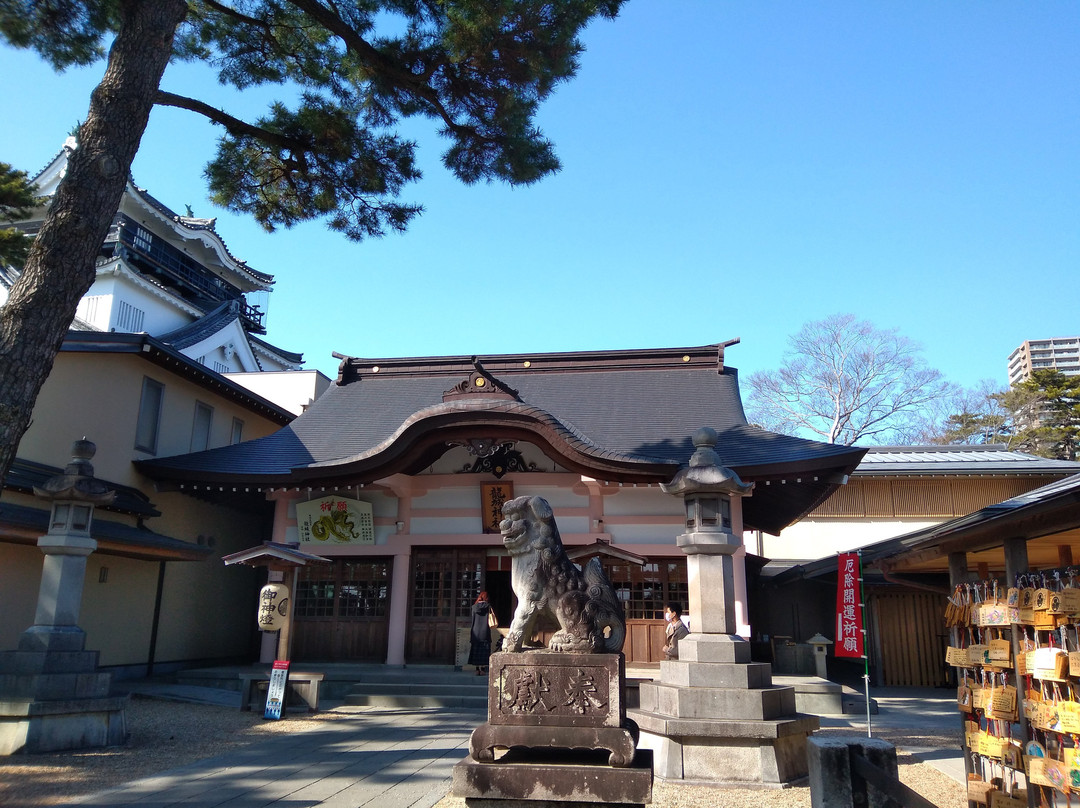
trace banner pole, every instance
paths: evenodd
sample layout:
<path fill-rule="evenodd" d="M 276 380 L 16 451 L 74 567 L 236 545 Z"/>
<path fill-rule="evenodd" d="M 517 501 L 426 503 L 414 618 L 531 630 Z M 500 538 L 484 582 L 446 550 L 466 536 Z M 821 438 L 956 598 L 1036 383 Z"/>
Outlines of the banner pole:
<path fill-rule="evenodd" d="M 865 610 L 865 586 L 863 578 L 863 572 L 861 548 L 858 552 L 859 564 L 859 581 L 860 611 L 862 619 L 864 671 L 864 682 L 866 702 L 867 728 L 867 737 L 872 739 L 871 700 L 869 690 L 870 686 L 868 633 Z"/>

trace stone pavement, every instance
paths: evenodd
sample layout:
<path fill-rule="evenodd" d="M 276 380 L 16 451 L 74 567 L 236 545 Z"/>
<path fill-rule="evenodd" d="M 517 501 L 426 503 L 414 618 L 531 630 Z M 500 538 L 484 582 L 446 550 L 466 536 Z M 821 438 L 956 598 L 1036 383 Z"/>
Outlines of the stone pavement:
<path fill-rule="evenodd" d="M 429 808 L 449 792 L 452 767 L 466 755 L 470 732 L 485 716 L 480 711 L 392 710 L 359 707 L 353 717 L 330 722 L 318 729 L 275 736 L 262 744 L 185 766 L 80 799 L 70 805 L 210 808 L 250 808 L 273 805 L 283 808 L 304 808 L 317 805 L 329 808 L 358 808 L 369 805 L 381 808 Z"/>
<path fill-rule="evenodd" d="M 68 805 L 212 808 L 251 808 L 273 805 L 283 808 L 326 806 L 330 808 L 430 808 L 449 792 L 453 766 L 467 754 L 469 734 L 486 717 L 482 711 L 431 709 L 412 710 L 360 707 L 349 717 L 327 723 L 312 730 L 274 736 L 262 744 L 201 761 L 80 799 Z M 875 688 L 870 692 L 880 712 L 872 717 L 873 727 L 922 731 L 959 729 L 954 696 L 946 690 Z M 966 779 L 960 749 L 905 748 L 963 784 Z M 866 713 L 821 719 L 822 727 L 862 734 L 866 733 Z M 176 692 L 161 691 L 161 697 L 196 700 L 198 687 Z"/>

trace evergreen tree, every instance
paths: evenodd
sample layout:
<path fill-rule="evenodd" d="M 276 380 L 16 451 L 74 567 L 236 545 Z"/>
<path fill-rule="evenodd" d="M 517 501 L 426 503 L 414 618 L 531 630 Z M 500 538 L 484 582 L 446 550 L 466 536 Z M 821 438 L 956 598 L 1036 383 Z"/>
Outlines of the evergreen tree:
<path fill-rule="evenodd" d="M 1046 457 L 1075 461 L 1080 440 L 1080 376 L 1066 375 L 1054 369 L 1034 370 L 1029 379 L 1015 385 L 1007 392 L 1001 394 L 1001 402 L 1011 413 L 1014 421 L 1015 437 L 1011 443 L 1013 447 Z"/>
<path fill-rule="evenodd" d="M 420 176 L 413 159 L 416 145 L 393 130 L 402 120 L 417 116 L 433 119 L 449 143 L 442 162 L 464 183 L 495 180 L 527 185 L 559 169 L 554 149 L 533 122 L 539 103 L 575 73 L 582 48 L 577 35 L 595 17 L 614 17 L 625 0 L 358 0 L 352 3 L 301 0 L 0 0 L 0 35 L 16 47 L 32 48 L 58 69 L 103 58 L 109 40 L 107 68 L 78 134 L 78 145 L 0 318 L 0 476 L 7 470 L 76 306 L 95 278 L 94 258 L 118 205 L 153 105 L 176 106 L 204 116 L 224 128 L 218 152 L 206 170 L 214 200 L 231 209 L 251 213 L 267 230 L 319 217 L 354 240 L 405 228 L 421 207 L 397 199 L 402 186 Z M 262 118 L 247 122 L 194 97 L 158 87 L 171 59 L 200 60 L 215 67 L 222 83 L 240 90 L 257 85 L 280 85 L 285 95 L 300 93 L 296 104 L 274 103 Z"/>
<path fill-rule="evenodd" d="M 35 204 L 35 198 L 32 186 L 24 172 L 15 170 L 10 164 L 0 162 L 0 223 L 26 218 Z M 0 263 L 21 267 L 29 250 L 30 240 L 14 227 L 0 227 Z"/>

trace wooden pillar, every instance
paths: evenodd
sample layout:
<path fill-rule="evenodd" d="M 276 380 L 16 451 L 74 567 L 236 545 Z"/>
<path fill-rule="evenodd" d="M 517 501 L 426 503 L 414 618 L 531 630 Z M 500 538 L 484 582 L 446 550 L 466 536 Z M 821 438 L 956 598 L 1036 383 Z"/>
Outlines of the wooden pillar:
<path fill-rule="evenodd" d="M 955 587 L 967 582 L 968 578 L 968 572 L 967 557 L 965 552 L 953 552 L 948 555 L 950 587 Z"/>
<path fill-rule="evenodd" d="M 1070 545 L 1057 545 L 1058 557 L 1058 566 L 1064 568 L 1073 565 L 1073 559 L 1072 550 Z"/>
<path fill-rule="evenodd" d="M 1027 539 L 1022 537 L 1014 537 L 1004 541 L 1003 549 L 1005 564 L 1006 587 L 1015 586 L 1016 576 L 1028 572 Z M 1020 730 L 1020 739 L 1025 740 L 1031 738 L 1031 732 L 1022 708 L 1018 706 Z M 1038 803 L 1037 797 L 1039 789 L 1028 786 L 1028 804 L 1030 808 L 1034 808 Z M 1013 660 L 1016 660 L 1020 648 L 1019 643 L 1019 633 L 1015 629 L 1011 631 L 1012 637 Z M 1023 687 L 1018 676 L 1016 683 L 1019 699 L 1024 698 Z"/>
<path fill-rule="evenodd" d="M 411 595 L 410 586 L 411 546 L 403 545 L 393 557 L 392 575 L 388 621 L 388 640 L 386 664 L 393 666 L 404 666 L 406 662 L 405 654 L 406 648 L 406 633 L 408 617 L 408 607 Z"/>
<path fill-rule="evenodd" d="M 950 586 L 954 588 L 967 582 L 969 575 L 966 552 L 952 552 L 948 556 Z M 967 719 L 965 713 L 960 712 L 961 747 L 966 774 L 974 773 L 974 764 L 966 743 L 966 736 L 964 732 Z M 962 628 L 954 626 L 950 628 L 950 644 L 959 647 L 962 643 L 961 639 Z M 976 804 L 968 801 L 969 808 L 973 808 Z"/>
<path fill-rule="evenodd" d="M 1006 587 L 1015 586 L 1016 575 L 1028 572 L 1027 541 L 1024 537 L 1005 539 L 1004 547 Z"/>

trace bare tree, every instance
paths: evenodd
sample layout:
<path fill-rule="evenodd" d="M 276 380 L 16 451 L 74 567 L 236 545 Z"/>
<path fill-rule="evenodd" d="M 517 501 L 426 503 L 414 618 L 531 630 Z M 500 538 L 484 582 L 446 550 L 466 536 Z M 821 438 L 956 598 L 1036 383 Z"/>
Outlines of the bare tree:
<path fill-rule="evenodd" d="M 851 314 L 840 314 L 807 323 L 789 339 L 790 351 L 780 370 L 754 373 L 748 379 L 750 420 L 774 431 L 820 437 L 830 443 L 851 445 L 861 440 L 882 443 L 901 438 L 924 407 L 949 394 L 953 388 L 922 358 L 920 346 L 893 329 L 883 330 Z"/>

